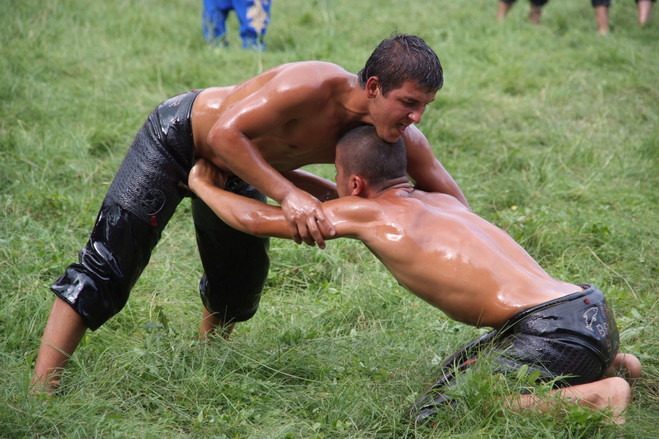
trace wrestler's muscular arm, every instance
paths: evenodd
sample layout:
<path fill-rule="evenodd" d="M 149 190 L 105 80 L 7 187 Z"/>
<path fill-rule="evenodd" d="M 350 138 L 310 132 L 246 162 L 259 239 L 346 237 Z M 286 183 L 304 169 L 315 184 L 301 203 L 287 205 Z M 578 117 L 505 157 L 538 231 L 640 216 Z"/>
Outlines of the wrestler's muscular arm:
<path fill-rule="evenodd" d="M 336 183 L 306 171 L 298 169 L 293 171 L 285 172 L 282 174 L 297 187 L 312 195 L 322 202 L 338 198 Z"/>
<path fill-rule="evenodd" d="M 416 188 L 428 192 L 439 192 L 451 195 L 458 199 L 461 203 L 470 208 L 468 201 L 455 181 L 435 156 L 428 141 L 418 128 L 412 125 L 407 128 L 403 136 L 407 153 L 407 173 L 414 182 Z"/>
<path fill-rule="evenodd" d="M 324 246 L 324 237 L 331 237 L 335 230 L 327 219 L 318 200 L 308 193 L 298 188 L 266 161 L 261 152 L 252 140 L 261 137 L 271 137 L 283 142 L 287 141 L 286 126 L 298 118 L 314 112 L 319 98 L 313 95 L 317 90 L 305 83 L 304 78 L 290 78 L 285 81 L 271 80 L 264 84 L 261 89 L 233 104 L 215 123 L 208 134 L 207 142 L 213 152 L 237 175 L 280 204 L 289 224 L 290 236 L 298 243 L 302 242 Z M 286 157 L 271 157 L 281 163 L 287 163 Z M 271 154 L 284 154 L 280 146 Z M 291 159 L 292 167 L 296 167 Z"/>
<path fill-rule="evenodd" d="M 212 164 L 200 158 L 192 169 L 188 177 L 188 187 L 227 224 L 237 230 L 254 235 L 284 238 L 290 238 L 289 227 L 281 209 L 256 200 L 220 189 L 224 186 L 224 177 Z"/>
<path fill-rule="evenodd" d="M 286 238 L 291 238 L 287 221 L 281 208 L 274 206 L 243 196 L 229 192 L 220 188 L 224 186 L 224 177 L 214 166 L 204 159 L 199 159 L 189 174 L 188 182 L 189 188 L 226 223 L 236 229 L 256 236 Z M 351 197 L 351 199 L 335 199 L 324 203 L 328 211 L 328 216 L 333 220 L 337 232 L 328 239 L 343 237 L 361 238 L 362 230 L 370 228 L 368 220 L 375 215 L 372 210 L 361 205 L 362 200 Z M 318 244 L 321 248 L 325 246 L 324 242 Z"/>
<path fill-rule="evenodd" d="M 265 203 L 221 189 L 224 185 L 224 177 L 214 166 L 204 159 L 199 159 L 191 171 L 188 178 L 189 188 L 226 223 L 237 230 L 257 236 L 285 238 L 291 238 L 288 221 L 280 207 L 269 205 Z M 319 248 L 325 248 L 325 242 L 318 242 Z"/>

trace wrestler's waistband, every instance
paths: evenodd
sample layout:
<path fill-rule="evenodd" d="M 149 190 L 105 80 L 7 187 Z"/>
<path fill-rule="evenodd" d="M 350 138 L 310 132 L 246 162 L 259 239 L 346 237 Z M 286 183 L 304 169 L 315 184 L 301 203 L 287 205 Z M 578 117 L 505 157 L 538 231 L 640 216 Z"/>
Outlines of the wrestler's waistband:
<path fill-rule="evenodd" d="M 618 331 L 615 320 L 606 302 L 604 294 L 594 286 L 586 284 L 579 284 L 586 289 L 581 291 L 543 303 L 520 312 L 511 318 L 502 329 L 502 333 L 511 333 L 520 332 L 549 337 L 560 337 L 564 339 L 568 339 L 589 349 L 597 348 L 597 354 L 604 358 L 609 357 L 617 351 L 619 343 Z"/>
<path fill-rule="evenodd" d="M 513 316 L 508 322 L 506 326 L 509 327 L 523 320 L 527 316 L 535 313 L 538 311 L 555 307 L 562 304 L 571 304 L 583 298 L 583 302 L 585 305 L 589 305 L 593 303 L 600 303 L 605 302 L 604 294 L 597 288 L 589 284 L 576 284 L 584 288 L 584 290 L 577 292 L 545 302 L 522 311 Z"/>
<path fill-rule="evenodd" d="M 155 227 L 168 221 L 182 197 L 186 195 L 181 188 L 181 183 L 187 183 L 188 174 L 194 163 L 195 154 L 191 120 L 192 105 L 200 92 L 191 91 L 167 99 L 154 109 L 136 135 L 107 193 L 107 201 L 117 204 L 135 215 L 144 222 L 151 224 Z"/>
<path fill-rule="evenodd" d="M 154 110 L 154 114 L 156 115 L 163 140 L 172 149 L 177 149 L 180 155 L 190 162 L 190 168 L 194 163 L 194 144 L 191 115 L 194 102 L 199 94 L 203 90 L 193 90 L 172 97 L 164 101 Z"/>

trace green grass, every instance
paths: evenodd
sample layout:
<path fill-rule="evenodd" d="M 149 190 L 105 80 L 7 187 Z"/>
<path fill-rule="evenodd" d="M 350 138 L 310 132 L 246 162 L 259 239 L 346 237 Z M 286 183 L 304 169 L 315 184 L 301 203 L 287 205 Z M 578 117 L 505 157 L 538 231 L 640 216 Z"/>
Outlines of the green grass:
<path fill-rule="evenodd" d="M 228 50 L 213 50 L 202 43 L 199 1 L 99 2 L 4 0 L 0 20 L 0 315 L 0 437 L 291 438 L 474 438 L 517 437 L 532 438 L 655 437 L 659 402 L 657 279 L 659 100 L 658 16 L 645 28 L 637 27 L 633 2 L 616 2 L 611 10 L 612 34 L 599 37 L 589 2 L 549 2 L 541 26 L 526 22 L 527 4 L 521 1 L 501 26 L 494 21 L 496 2 L 415 1 L 275 0 L 266 53 L 242 52 L 234 30 Z M 196 285 L 200 272 L 187 200 L 179 208 L 125 309 L 98 331 L 87 334 L 72 359 L 57 399 L 28 396 L 28 386 L 40 338 L 53 297 L 48 288 L 85 242 L 101 200 L 133 136 L 153 107 L 165 98 L 188 89 L 236 83 L 282 62 L 312 59 L 333 61 L 356 73 L 376 44 L 394 31 L 421 34 L 438 53 L 445 69 L 446 84 L 420 124 L 442 162 L 458 181 L 476 212 L 507 230 L 554 276 L 576 282 L 592 282 L 606 292 L 617 316 L 624 350 L 639 356 L 645 368 L 624 427 L 610 426 L 599 413 L 568 406 L 547 414 L 515 414 L 497 404 L 509 388 L 494 378 L 474 374 L 460 391 L 465 404 L 438 417 L 436 428 L 414 430 L 404 419 L 405 409 L 435 377 L 437 363 L 480 332 L 456 323 L 399 288 L 385 269 L 356 241 L 333 241 L 325 251 L 273 240 L 272 267 L 260 310 L 252 320 L 238 326 L 230 341 L 198 342 L 195 337 L 200 311 Z M 331 166 L 313 166 L 311 170 L 331 178 Z"/>

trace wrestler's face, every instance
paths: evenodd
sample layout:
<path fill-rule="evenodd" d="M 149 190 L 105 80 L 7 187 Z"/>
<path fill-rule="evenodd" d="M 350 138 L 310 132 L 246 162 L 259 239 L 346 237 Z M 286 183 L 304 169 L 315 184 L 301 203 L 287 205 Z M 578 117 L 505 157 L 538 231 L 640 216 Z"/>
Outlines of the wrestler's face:
<path fill-rule="evenodd" d="M 382 94 L 377 77 L 371 77 L 365 86 L 369 96 L 372 100 L 370 110 L 373 124 L 379 137 L 386 142 L 393 143 L 401 137 L 409 125 L 420 123 L 427 105 L 435 99 L 436 92 L 432 91 L 425 87 L 418 86 L 416 81 L 406 80 L 400 88 L 388 91 L 386 95 Z"/>

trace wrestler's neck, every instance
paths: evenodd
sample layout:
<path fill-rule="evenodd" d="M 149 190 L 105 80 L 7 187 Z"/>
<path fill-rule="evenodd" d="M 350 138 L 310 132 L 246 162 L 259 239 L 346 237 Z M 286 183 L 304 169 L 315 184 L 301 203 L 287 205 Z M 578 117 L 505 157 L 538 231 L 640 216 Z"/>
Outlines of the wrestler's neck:
<path fill-rule="evenodd" d="M 377 188 L 373 188 L 369 186 L 366 186 L 363 196 L 366 198 L 375 198 L 387 195 L 399 196 L 401 191 L 406 194 L 410 194 L 414 191 L 414 187 L 410 183 L 407 177 L 403 176 L 386 182 Z"/>
<path fill-rule="evenodd" d="M 347 123 L 351 128 L 364 124 L 372 124 L 372 121 L 369 107 L 371 102 L 365 90 L 360 83 L 357 75 L 354 75 L 346 81 L 347 86 L 344 90 L 344 94 L 334 94 L 340 96 L 339 100 L 344 109 Z"/>

